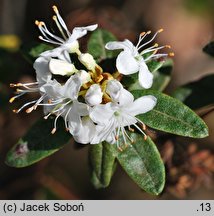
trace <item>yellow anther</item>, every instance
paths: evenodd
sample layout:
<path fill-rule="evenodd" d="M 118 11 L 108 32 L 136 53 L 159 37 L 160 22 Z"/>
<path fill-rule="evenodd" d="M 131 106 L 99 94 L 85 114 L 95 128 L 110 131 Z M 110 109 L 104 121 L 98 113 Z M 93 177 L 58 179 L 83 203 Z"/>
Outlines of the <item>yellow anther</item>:
<path fill-rule="evenodd" d="M 155 42 L 154 47 L 158 47 L 159 45 L 160 44 L 156 43 Z"/>
<path fill-rule="evenodd" d="M 51 98 L 50 100 L 49 98 L 47 102 L 49 103 L 47 104 L 49 104 L 53 103 L 52 102 Z"/>
<path fill-rule="evenodd" d="M 142 32 L 141 31 L 140 36 L 144 36 L 146 33 L 147 32 Z"/>
<path fill-rule="evenodd" d="M 145 33 L 147 34 L 151 34 L 151 31 L 150 30 Z"/>
<path fill-rule="evenodd" d="M 19 111 L 15 109 L 14 108 L 13 112 L 16 113 Z"/>
<path fill-rule="evenodd" d="M 52 6 L 53 9 L 55 13 L 59 13 L 57 6 L 53 5 L 55 6 Z"/>
<path fill-rule="evenodd" d="M 100 83 L 103 79 L 103 75 L 100 75 L 96 77 L 95 80 L 96 83 Z"/>
<path fill-rule="evenodd" d="M 26 113 L 30 113 L 34 110 L 34 106 L 31 107 L 26 110 Z"/>
<path fill-rule="evenodd" d="M 134 132 L 135 130 L 133 128 L 129 127 L 129 131 Z"/>
<path fill-rule="evenodd" d="M 144 140 L 147 140 L 148 136 L 147 138 L 147 135 L 144 135 Z"/>
<path fill-rule="evenodd" d="M 157 31 L 159 33 L 163 32 L 163 28 L 162 28 Z"/>
<path fill-rule="evenodd" d="M 55 21 L 57 20 L 57 16 L 55 15 L 51 18 Z"/>
<path fill-rule="evenodd" d="M 10 98 L 9 102 L 12 103 L 13 103 L 13 102 L 15 99 L 15 97 L 11 97 L 13 98 Z"/>
<path fill-rule="evenodd" d="M 171 46 L 169 45 L 165 45 L 165 47 L 171 49 Z"/>
<path fill-rule="evenodd" d="M 173 57 L 175 54 L 172 52 L 168 54 L 170 57 Z"/>
<path fill-rule="evenodd" d="M 40 23 L 38 20 L 35 20 L 35 23 L 38 27 Z"/>
<path fill-rule="evenodd" d="M 120 138 L 117 136 L 115 136 L 115 140 L 118 140 Z"/>
<path fill-rule="evenodd" d="M 142 128 L 145 132 L 146 128 L 146 125 L 144 124 L 143 123 Z"/>
<path fill-rule="evenodd" d="M 56 132 L 56 128 L 53 128 L 51 132 L 51 134 L 54 134 Z"/>

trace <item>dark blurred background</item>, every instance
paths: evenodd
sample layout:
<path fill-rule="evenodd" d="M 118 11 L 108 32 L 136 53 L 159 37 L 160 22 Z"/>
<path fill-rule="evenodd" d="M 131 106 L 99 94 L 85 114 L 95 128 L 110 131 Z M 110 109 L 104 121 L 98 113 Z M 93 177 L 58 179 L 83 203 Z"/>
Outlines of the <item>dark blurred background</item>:
<path fill-rule="evenodd" d="M 35 75 L 31 65 L 24 59 L 19 51 L 19 47 L 37 40 L 39 33 L 34 23 L 36 19 L 45 21 L 49 27 L 52 22 L 52 5 L 57 5 L 69 28 L 96 23 L 112 32 L 120 39 L 128 38 L 135 41 L 139 33 L 148 29 L 155 31 L 164 27 L 164 31 L 157 39 L 158 44 L 170 44 L 175 54 L 174 60 L 175 64 L 172 77 L 172 81 L 167 89 L 169 93 L 178 86 L 197 79 L 207 74 L 214 73 L 214 60 L 202 52 L 203 47 L 214 38 L 214 0 L 111 0 L 107 1 L 99 0 L 48 0 L 44 1 L 40 0 L 0 0 L 0 199 L 128 199 L 214 199 L 213 172 L 214 172 L 213 155 L 214 133 L 213 128 L 214 112 L 204 118 L 210 128 L 210 136 L 202 141 L 200 141 L 200 145 L 204 145 L 208 150 L 199 157 L 202 161 L 211 156 L 212 165 L 208 173 L 207 182 L 209 182 L 209 188 L 205 187 L 206 181 L 201 181 L 205 176 L 200 176 L 192 187 L 191 183 L 183 172 L 188 173 L 188 164 L 181 168 L 181 176 L 176 180 L 174 185 L 168 185 L 160 197 L 154 197 L 145 193 L 134 184 L 120 168 L 115 174 L 109 188 L 96 191 L 91 185 L 88 168 L 87 147 L 78 148 L 72 143 L 52 156 L 28 168 L 17 169 L 7 167 L 4 163 L 6 153 L 37 119 L 42 116 L 42 110 L 29 114 L 22 113 L 17 115 L 11 112 L 15 105 L 9 105 L 8 100 L 12 93 L 9 87 L 9 83 L 16 82 L 27 82 L 35 79 Z M 165 146 L 168 152 L 172 148 L 172 144 L 166 142 Z M 194 143 L 187 149 L 191 152 L 198 144 Z M 192 142 L 192 139 L 185 142 Z M 176 191 L 180 189 L 180 194 Z"/>

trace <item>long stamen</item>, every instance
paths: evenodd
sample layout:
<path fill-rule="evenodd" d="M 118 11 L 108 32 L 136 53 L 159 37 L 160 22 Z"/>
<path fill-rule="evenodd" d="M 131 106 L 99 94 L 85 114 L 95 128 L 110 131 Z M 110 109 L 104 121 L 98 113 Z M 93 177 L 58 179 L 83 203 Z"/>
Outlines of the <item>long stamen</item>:
<path fill-rule="evenodd" d="M 136 125 L 136 124 L 132 124 L 144 135 L 144 139 L 146 140 L 147 136 L 141 129 L 141 128 Z"/>
<path fill-rule="evenodd" d="M 156 52 L 161 49 L 167 48 L 171 47 L 169 45 L 165 45 L 165 46 L 158 47 L 158 44 L 155 44 L 155 45 L 149 48 L 142 51 L 141 54 L 143 54 L 155 51 Z"/>
<path fill-rule="evenodd" d="M 51 33 L 47 28 L 44 22 L 42 22 L 36 21 L 35 23 L 38 27 L 40 31 L 44 37 L 44 38 L 41 36 L 39 36 L 39 40 L 40 39 L 49 43 L 58 44 L 56 45 L 60 45 L 65 42 L 59 37 Z M 53 38 L 54 39 L 56 40 L 54 42 Z M 52 37 L 53 39 L 49 38 Z"/>
<path fill-rule="evenodd" d="M 57 45 L 61 45 L 61 44 L 50 39 L 48 39 L 48 40 L 44 38 L 41 36 L 38 37 L 38 38 L 43 41 L 49 43 L 56 44 Z"/>
<path fill-rule="evenodd" d="M 52 7 L 55 13 L 56 14 L 59 21 L 59 22 L 66 32 L 69 38 L 70 34 L 71 36 L 70 32 L 69 32 L 67 27 L 64 21 L 59 13 L 58 9 L 55 5 Z"/>
<path fill-rule="evenodd" d="M 150 40 L 143 44 L 139 47 L 138 46 L 138 50 L 139 50 L 143 47 L 150 43 L 156 38 L 157 34 L 161 33 L 163 30 L 164 29 L 159 29 Z"/>
<path fill-rule="evenodd" d="M 68 115 L 70 112 L 72 108 L 72 105 L 68 110 L 66 114 L 64 119 L 66 130 L 68 130 L 68 122 L 67 121 Z"/>
<path fill-rule="evenodd" d="M 12 83 L 11 82 L 10 87 L 23 87 L 27 86 L 36 85 L 38 84 L 38 82 L 34 82 L 32 83 L 15 83 L 17 84 Z"/>
<path fill-rule="evenodd" d="M 151 31 L 146 31 L 148 32 L 142 32 L 139 37 L 138 43 L 137 43 L 136 47 L 138 50 L 138 47 L 142 41 L 147 35 L 151 34 Z"/>
<path fill-rule="evenodd" d="M 60 116 L 66 111 L 64 109 L 62 112 L 57 115 L 54 121 L 54 127 L 51 132 L 53 134 L 56 132 L 57 128 L 57 121 Z"/>
<path fill-rule="evenodd" d="M 56 24 L 60 32 L 65 40 L 67 40 L 68 36 L 67 38 L 66 35 L 65 35 L 63 30 L 61 26 L 59 21 L 58 20 L 56 16 L 54 16 L 52 17 Z"/>
<path fill-rule="evenodd" d="M 27 93 L 24 92 L 19 94 L 18 95 L 11 98 L 10 98 L 9 102 L 12 103 L 13 103 L 14 100 L 24 95 L 25 94 Z"/>
<path fill-rule="evenodd" d="M 14 111 L 16 113 L 18 113 L 26 107 L 30 105 L 31 104 L 35 103 L 37 100 L 35 100 L 30 102 L 29 102 L 25 104 L 20 108 L 19 109 Z"/>

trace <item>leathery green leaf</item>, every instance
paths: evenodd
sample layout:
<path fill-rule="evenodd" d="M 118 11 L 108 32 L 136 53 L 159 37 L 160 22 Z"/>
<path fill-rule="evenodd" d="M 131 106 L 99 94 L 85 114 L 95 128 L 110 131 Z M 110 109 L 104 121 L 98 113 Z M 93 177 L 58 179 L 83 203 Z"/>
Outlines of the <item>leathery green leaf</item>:
<path fill-rule="evenodd" d="M 136 90 L 131 92 L 136 99 L 144 95 L 154 95 L 157 99 L 157 103 L 153 110 L 141 115 L 136 116 L 141 120 L 147 125 L 152 128 L 163 131 L 183 136 L 191 137 L 196 138 L 202 138 L 208 136 L 208 129 L 206 125 L 202 119 L 194 112 L 188 107 L 176 99 L 164 94 L 157 91 L 151 90 Z"/>
<path fill-rule="evenodd" d="M 137 133 L 129 133 L 132 140 L 133 138 L 133 143 L 128 142 L 128 147 L 122 150 L 122 151 L 118 149 L 116 145 L 111 150 L 116 157 L 118 161 L 122 167 L 135 183 L 142 189 L 151 194 L 156 195 L 160 194 L 164 188 L 165 180 L 165 170 L 164 165 L 155 144 L 154 145 L 153 141 L 148 137 L 145 141 L 143 136 Z"/>
<path fill-rule="evenodd" d="M 115 157 L 112 153 L 111 151 L 112 145 L 107 143 L 101 143 L 103 144 L 90 145 L 89 152 L 89 156 L 91 172 L 91 181 L 95 188 L 104 188 L 108 186 L 109 185 L 115 169 L 116 168 Z"/>
<path fill-rule="evenodd" d="M 58 121 L 58 128 L 55 134 L 51 134 L 51 130 L 53 129 L 53 119 L 44 120 L 43 119 L 36 122 L 30 129 L 23 138 L 19 139 L 16 145 L 8 152 L 6 160 L 6 164 L 10 166 L 19 168 L 20 167 L 25 167 L 35 163 L 48 156 L 54 153 L 60 149 L 68 142 L 71 137 L 69 133 L 65 131 L 63 123 L 65 123 L 61 120 Z"/>

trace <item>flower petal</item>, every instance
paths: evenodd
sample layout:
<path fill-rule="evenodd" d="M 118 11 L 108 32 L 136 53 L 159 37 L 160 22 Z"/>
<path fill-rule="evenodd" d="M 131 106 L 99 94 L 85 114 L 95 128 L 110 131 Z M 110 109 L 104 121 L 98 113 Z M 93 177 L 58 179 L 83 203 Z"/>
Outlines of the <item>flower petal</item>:
<path fill-rule="evenodd" d="M 121 91 L 123 88 L 122 84 L 118 81 L 114 79 L 115 80 L 111 80 L 107 82 L 106 90 L 107 94 L 109 94 L 111 98 L 114 102 L 118 102 L 119 100 L 120 95 Z"/>
<path fill-rule="evenodd" d="M 108 103 L 106 104 L 100 104 L 96 106 L 95 106 L 89 110 L 89 115 L 92 120 L 96 123 L 101 125 L 105 125 L 110 120 L 113 115 L 115 110 L 113 108 L 112 103 Z"/>
<path fill-rule="evenodd" d="M 99 25 L 95 24 L 94 25 L 90 25 L 85 27 L 76 27 L 73 29 L 71 37 L 70 36 L 69 41 L 71 40 L 73 41 L 78 39 L 82 37 L 87 34 L 87 31 L 94 31 L 97 27 Z"/>
<path fill-rule="evenodd" d="M 45 84 L 40 87 L 40 91 L 47 94 L 49 98 L 50 98 L 54 99 L 59 98 L 61 97 L 60 93 L 60 89 L 62 88 L 61 84 L 59 83 L 55 80 L 53 80 L 49 81 L 49 82 Z"/>
<path fill-rule="evenodd" d="M 132 43 L 132 42 L 127 39 L 123 41 L 118 41 L 108 42 L 105 46 L 105 48 L 109 50 L 113 50 L 122 49 L 126 51 L 130 51 L 132 54 L 132 52 L 135 48 L 135 47 Z"/>
<path fill-rule="evenodd" d="M 37 78 L 36 76 L 38 83 L 39 81 L 39 85 L 41 85 L 45 83 L 49 80 L 51 80 L 52 75 L 51 75 L 48 64 L 49 64 L 49 58 L 42 57 L 38 57 L 34 63 L 33 66 L 36 72 Z"/>
<path fill-rule="evenodd" d="M 153 83 L 153 75 L 149 70 L 147 66 L 144 61 L 141 61 L 140 65 L 139 76 L 139 82 L 142 87 L 146 89 L 152 88 L 151 87 Z"/>
<path fill-rule="evenodd" d="M 123 107 L 125 107 L 132 104 L 134 100 L 134 98 L 132 94 L 130 92 L 123 88 L 120 93 L 119 101 L 118 101 L 120 106 Z"/>
<path fill-rule="evenodd" d="M 116 60 L 116 66 L 118 70 L 121 74 L 127 75 L 132 74 L 138 72 L 139 68 L 139 64 L 137 60 L 135 59 L 131 53 L 124 51 L 122 52 L 121 52 L 118 56 Z"/>
<path fill-rule="evenodd" d="M 73 133 L 73 138 L 74 138 L 76 142 L 78 142 L 82 144 L 85 144 L 90 143 L 96 132 L 96 126 L 93 122 L 89 117 L 83 117 L 82 120 L 81 125 L 79 125 L 78 133 L 74 134 Z"/>
<path fill-rule="evenodd" d="M 154 96 L 150 95 L 146 95 L 148 96 L 143 96 L 135 100 L 131 106 L 129 107 L 127 107 L 127 111 L 132 115 L 134 116 L 148 112 L 154 108 L 157 102 L 157 100 Z"/>
<path fill-rule="evenodd" d="M 94 84 L 92 85 L 91 85 L 87 92 L 85 96 L 85 101 L 91 106 L 97 105 L 101 103 L 102 102 L 102 98 L 103 94 L 101 88 L 98 84 Z"/>
<path fill-rule="evenodd" d="M 78 75 L 74 75 L 72 76 L 66 81 L 65 85 L 61 88 L 60 93 L 60 94 L 66 98 L 68 98 L 72 100 L 73 100 L 77 99 L 79 91 L 80 91 L 81 84 L 81 80 Z"/>
<path fill-rule="evenodd" d="M 49 63 L 49 68 L 52 73 L 56 75 L 60 75 L 65 76 L 65 75 L 69 76 L 76 72 L 77 72 L 77 70 L 73 64 L 69 63 L 66 61 L 61 60 L 57 59 L 54 59 L 52 58 Z"/>

